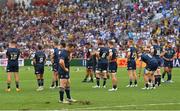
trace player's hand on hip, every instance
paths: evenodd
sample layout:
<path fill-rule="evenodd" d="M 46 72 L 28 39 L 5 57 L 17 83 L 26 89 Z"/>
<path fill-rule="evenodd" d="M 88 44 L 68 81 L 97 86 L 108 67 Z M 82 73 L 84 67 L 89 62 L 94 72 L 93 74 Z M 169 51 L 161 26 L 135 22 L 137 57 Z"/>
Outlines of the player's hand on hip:
<path fill-rule="evenodd" d="M 68 72 L 70 70 L 67 68 L 65 68 L 65 71 Z"/>

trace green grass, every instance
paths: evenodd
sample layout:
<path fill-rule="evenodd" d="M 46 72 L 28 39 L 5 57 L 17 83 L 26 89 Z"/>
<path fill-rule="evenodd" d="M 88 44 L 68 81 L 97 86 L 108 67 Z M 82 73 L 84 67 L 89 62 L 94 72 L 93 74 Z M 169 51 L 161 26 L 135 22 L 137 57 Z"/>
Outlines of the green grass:
<path fill-rule="evenodd" d="M 173 80 L 176 82 L 171 84 L 163 83 L 161 87 L 159 87 L 155 90 L 140 90 L 143 86 L 143 80 L 142 76 L 139 81 L 138 79 L 139 85 L 137 88 L 125 88 L 128 82 L 128 78 L 127 73 L 125 68 L 119 68 L 117 76 L 118 76 L 118 91 L 114 92 L 107 92 L 108 88 L 111 88 L 111 82 L 109 79 L 107 82 L 107 88 L 105 89 L 102 88 L 98 89 L 93 89 L 92 87 L 96 83 L 80 83 L 84 77 L 85 72 L 85 68 L 81 67 L 80 71 L 76 72 L 74 67 L 71 68 L 71 91 L 72 97 L 80 101 L 90 101 L 90 104 L 84 104 L 79 102 L 71 104 L 64 104 L 58 103 L 58 89 L 51 90 L 49 87 L 51 83 L 52 77 L 52 71 L 49 70 L 49 68 L 46 68 L 45 73 L 45 90 L 41 92 L 36 91 L 37 86 L 35 77 L 33 67 L 29 70 L 25 67 L 20 67 L 20 85 L 23 91 L 19 92 L 15 92 L 15 86 L 14 81 L 12 81 L 11 90 L 9 93 L 5 92 L 6 84 L 6 77 L 7 75 L 1 66 L 0 71 L 0 109 L 3 110 L 17 109 L 22 110 L 29 110 L 36 109 L 41 110 L 39 109 L 53 110 L 57 109 L 58 110 L 65 109 L 80 110 L 127 110 L 125 109 L 135 110 L 180 110 L 180 69 L 175 67 L 173 70 Z M 102 85 L 102 80 L 101 83 Z"/>

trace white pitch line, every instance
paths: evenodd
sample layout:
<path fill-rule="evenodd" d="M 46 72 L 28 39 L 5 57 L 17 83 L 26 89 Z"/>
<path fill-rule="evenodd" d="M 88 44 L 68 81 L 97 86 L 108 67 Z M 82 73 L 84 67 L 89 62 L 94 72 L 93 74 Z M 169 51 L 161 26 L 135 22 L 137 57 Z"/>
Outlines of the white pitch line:
<path fill-rule="evenodd" d="M 117 108 L 130 107 L 144 106 L 157 106 L 170 105 L 180 105 L 180 103 L 160 103 L 158 104 L 150 104 L 136 105 L 126 105 L 114 106 L 110 106 L 96 107 L 92 107 L 80 108 L 76 108 L 73 110 L 79 110 L 77 109 L 82 110 L 91 110 L 95 109 L 93 110 L 98 109 L 102 109 L 113 108 Z"/>

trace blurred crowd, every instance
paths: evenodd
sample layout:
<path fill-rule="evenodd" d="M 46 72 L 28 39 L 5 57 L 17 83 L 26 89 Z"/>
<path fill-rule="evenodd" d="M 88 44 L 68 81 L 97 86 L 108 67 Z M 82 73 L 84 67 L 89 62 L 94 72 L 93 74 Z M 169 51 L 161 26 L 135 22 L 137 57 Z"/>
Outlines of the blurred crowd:
<path fill-rule="evenodd" d="M 8 42 L 15 38 L 18 42 L 18 46 L 21 50 L 23 58 L 29 58 L 32 53 L 36 51 L 38 44 L 43 44 L 45 50 L 48 55 L 52 47 L 53 42 L 55 39 L 68 41 L 76 43 L 78 47 L 75 54 L 76 58 L 83 58 L 84 47 L 83 47 L 86 42 L 91 42 L 96 49 L 97 47 L 97 43 L 99 39 L 106 41 L 110 39 L 114 39 L 117 43 L 117 47 L 119 50 L 119 56 L 124 58 L 126 47 L 126 42 L 128 38 L 133 38 L 138 46 L 147 45 L 152 38 L 158 38 L 163 46 L 167 41 L 172 41 L 175 48 L 179 49 L 180 33 L 180 5 L 179 0 L 153 0 L 149 1 L 141 0 L 132 0 L 128 3 L 122 3 L 123 0 L 57 0 L 52 0 L 52 1 L 36 3 L 32 4 L 27 7 L 25 3 L 17 4 L 12 8 L 6 7 L 0 10 L 0 45 L 1 49 L 6 49 L 8 46 Z"/>

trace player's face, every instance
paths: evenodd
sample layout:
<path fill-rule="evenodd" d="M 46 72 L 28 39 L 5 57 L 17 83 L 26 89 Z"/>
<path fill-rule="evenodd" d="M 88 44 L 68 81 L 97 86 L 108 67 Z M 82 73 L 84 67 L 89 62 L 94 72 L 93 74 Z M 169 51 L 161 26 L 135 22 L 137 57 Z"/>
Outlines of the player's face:
<path fill-rule="evenodd" d="M 70 47 L 72 48 L 69 48 L 70 52 L 74 52 L 75 48 L 74 47 Z"/>
<path fill-rule="evenodd" d="M 12 48 L 16 47 L 16 44 L 10 43 L 9 42 L 9 47 L 13 47 Z"/>
<path fill-rule="evenodd" d="M 168 43 L 168 48 L 171 48 L 172 46 L 172 44 L 170 43 Z"/>
<path fill-rule="evenodd" d="M 8 47 L 11 47 L 11 43 L 7 44 L 10 46 Z"/>
<path fill-rule="evenodd" d="M 130 41 L 128 41 L 127 45 L 130 46 L 132 45 L 132 42 Z"/>
<path fill-rule="evenodd" d="M 150 52 L 150 48 L 146 47 L 145 46 L 144 52 L 149 53 Z"/>
<path fill-rule="evenodd" d="M 90 48 L 90 45 L 85 45 L 86 48 Z"/>

